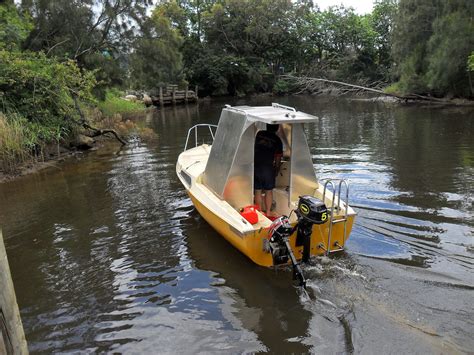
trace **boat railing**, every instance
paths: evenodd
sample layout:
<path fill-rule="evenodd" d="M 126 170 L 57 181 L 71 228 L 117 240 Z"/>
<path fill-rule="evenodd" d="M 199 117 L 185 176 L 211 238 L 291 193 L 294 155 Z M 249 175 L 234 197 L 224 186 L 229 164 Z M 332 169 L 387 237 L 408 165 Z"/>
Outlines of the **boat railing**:
<path fill-rule="evenodd" d="M 294 112 L 296 112 L 296 109 L 292 107 L 284 105 L 277 103 L 272 103 L 272 107 L 275 108 L 280 108 L 288 110 Z M 243 114 L 247 115 L 247 112 L 246 111 L 232 106 L 226 103 L 225 108 L 234 110 L 240 112 L 245 113 Z"/>
<path fill-rule="evenodd" d="M 296 112 L 296 109 L 292 107 L 284 105 L 277 103 L 272 103 L 272 107 L 276 108 L 280 108 L 288 110 L 295 112 Z"/>
<path fill-rule="evenodd" d="M 195 143 L 195 147 L 197 147 L 198 143 L 198 128 L 201 127 L 205 128 L 206 126 L 208 129 L 213 142 L 215 137 L 215 132 L 217 129 L 217 125 L 209 124 L 196 124 L 188 130 L 184 151 L 188 150 L 188 145 L 190 138 L 191 135 L 195 136 L 194 137 Z"/>
<path fill-rule="evenodd" d="M 245 110 L 235 107 L 232 106 L 228 104 L 225 104 L 225 108 L 234 110 L 235 111 L 243 113 L 246 117 L 247 116 L 247 112 Z"/>
<path fill-rule="evenodd" d="M 349 185 L 346 179 L 323 179 L 324 183 L 323 197 L 323 201 L 325 204 L 326 192 L 329 186 L 331 186 L 332 194 L 332 198 L 331 205 L 329 208 L 330 212 L 329 221 L 328 241 L 327 242 L 326 254 L 333 252 L 339 251 L 344 249 L 344 245 L 346 240 L 347 228 L 348 213 L 349 197 Z M 343 223 L 343 245 L 339 245 L 338 241 L 334 246 L 337 249 L 331 249 L 331 244 L 333 225 L 337 223 Z M 341 211 L 341 195 L 343 191 L 343 188 L 345 188 L 345 199 L 344 214 L 342 219 L 334 219 L 334 215 Z"/>

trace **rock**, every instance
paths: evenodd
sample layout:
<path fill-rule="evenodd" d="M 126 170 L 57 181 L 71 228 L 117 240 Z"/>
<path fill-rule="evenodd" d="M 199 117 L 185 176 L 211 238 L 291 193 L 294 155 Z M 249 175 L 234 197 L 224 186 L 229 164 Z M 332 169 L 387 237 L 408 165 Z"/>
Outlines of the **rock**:
<path fill-rule="evenodd" d="M 152 105 L 153 104 L 152 100 L 150 96 L 146 94 L 143 94 L 143 101 L 144 103 L 147 107 Z"/>
<path fill-rule="evenodd" d="M 134 102 L 138 100 L 136 99 L 138 99 L 136 95 L 126 95 L 124 99 L 129 101 L 133 101 Z"/>
<path fill-rule="evenodd" d="M 82 134 L 78 134 L 74 143 L 73 144 L 75 147 L 81 150 L 87 150 L 93 148 L 95 141 L 93 138 L 86 136 Z"/>

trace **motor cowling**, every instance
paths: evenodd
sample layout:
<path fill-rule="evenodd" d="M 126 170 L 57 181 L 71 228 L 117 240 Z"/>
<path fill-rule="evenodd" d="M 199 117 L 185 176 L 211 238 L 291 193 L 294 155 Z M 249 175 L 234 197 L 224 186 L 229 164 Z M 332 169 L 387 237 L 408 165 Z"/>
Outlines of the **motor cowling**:
<path fill-rule="evenodd" d="M 306 195 L 300 197 L 297 210 L 299 217 L 307 222 L 314 224 L 323 224 L 327 222 L 328 218 L 328 211 L 326 206 L 324 202 L 315 197 Z"/>

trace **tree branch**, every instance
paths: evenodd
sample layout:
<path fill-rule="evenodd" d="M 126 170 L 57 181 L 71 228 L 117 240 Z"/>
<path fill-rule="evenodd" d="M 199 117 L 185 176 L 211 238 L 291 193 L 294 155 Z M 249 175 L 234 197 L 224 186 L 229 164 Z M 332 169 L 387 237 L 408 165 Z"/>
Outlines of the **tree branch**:
<path fill-rule="evenodd" d="M 77 95 L 73 93 L 72 92 L 72 96 L 74 101 L 75 107 L 78 112 L 81 119 L 79 123 L 83 128 L 93 130 L 92 137 L 96 137 L 102 135 L 108 134 L 109 133 L 113 134 L 118 141 L 123 145 L 127 145 L 127 141 L 120 137 L 120 136 L 115 130 L 111 129 L 98 129 L 89 125 L 81 109 L 77 100 Z"/>
<path fill-rule="evenodd" d="M 59 42 L 55 44 L 47 50 L 46 55 L 50 55 L 49 54 L 55 47 L 59 46 L 64 43 L 68 41 L 69 41 L 69 39 L 65 39 L 65 40 Z"/>

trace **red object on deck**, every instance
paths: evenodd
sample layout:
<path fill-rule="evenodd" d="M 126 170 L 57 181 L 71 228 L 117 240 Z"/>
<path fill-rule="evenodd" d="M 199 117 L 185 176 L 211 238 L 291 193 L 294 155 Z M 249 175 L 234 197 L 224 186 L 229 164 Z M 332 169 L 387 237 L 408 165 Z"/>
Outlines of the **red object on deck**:
<path fill-rule="evenodd" d="M 258 206 L 254 205 L 250 205 L 250 206 L 243 207 L 240 211 L 240 213 L 244 219 L 248 221 L 249 223 L 254 224 L 258 223 L 258 213 L 257 215 Z"/>

